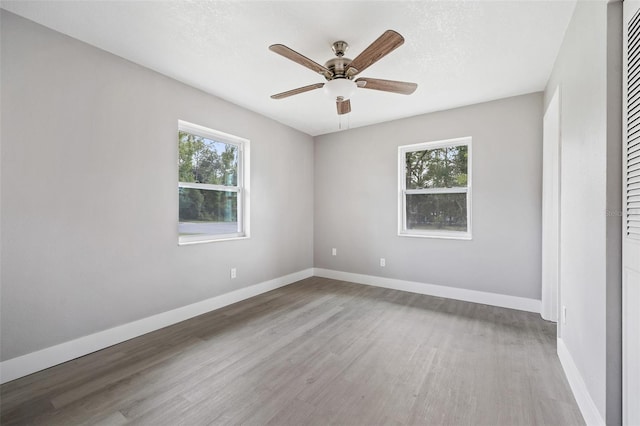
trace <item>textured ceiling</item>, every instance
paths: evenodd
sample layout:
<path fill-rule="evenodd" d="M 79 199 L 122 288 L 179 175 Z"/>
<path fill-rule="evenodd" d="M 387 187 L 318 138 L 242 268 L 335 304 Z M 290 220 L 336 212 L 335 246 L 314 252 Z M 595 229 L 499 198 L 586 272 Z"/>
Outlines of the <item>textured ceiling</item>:
<path fill-rule="evenodd" d="M 314 1 L 192 1 L 2 1 L 3 8 L 271 118 L 312 135 L 316 135 L 424 113 L 542 90 L 548 78 L 576 1 L 535 1 L 382 1 L 346 1 L 336 2 Z M 282 43 L 320 63 L 332 58 L 331 43 L 337 40 L 346 40 L 350 46 L 347 57 L 354 58 L 386 29 L 394 29 L 404 36 L 406 43 L 358 76 L 418 82 L 418 91 L 409 96 L 359 89 L 352 99 L 352 113 L 339 117 L 335 110 L 335 103 L 319 90 L 280 100 L 271 100 L 269 95 L 301 86 L 324 81 L 323 77 L 268 50 L 269 44 Z"/>

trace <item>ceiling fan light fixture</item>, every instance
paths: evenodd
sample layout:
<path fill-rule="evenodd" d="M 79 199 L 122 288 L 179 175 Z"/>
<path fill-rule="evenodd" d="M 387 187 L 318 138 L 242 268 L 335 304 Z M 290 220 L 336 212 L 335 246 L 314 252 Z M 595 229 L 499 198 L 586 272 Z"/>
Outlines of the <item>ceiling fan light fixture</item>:
<path fill-rule="evenodd" d="M 355 82 L 346 78 L 336 78 L 326 82 L 323 88 L 324 92 L 334 100 L 337 100 L 338 98 L 342 98 L 342 100 L 347 100 L 351 98 L 355 92 L 357 87 Z"/>

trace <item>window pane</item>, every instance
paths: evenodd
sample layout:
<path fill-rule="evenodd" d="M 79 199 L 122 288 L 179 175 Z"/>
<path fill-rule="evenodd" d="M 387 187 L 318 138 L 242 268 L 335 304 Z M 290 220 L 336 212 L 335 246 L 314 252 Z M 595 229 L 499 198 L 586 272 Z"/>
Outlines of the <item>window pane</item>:
<path fill-rule="evenodd" d="M 466 193 L 454 193 L 452 194 L 410 194 L 406 195 L 407 220 L 406 229 L 423 230 L 461 231 L 467 232 L 467 212 Z"/>
<path fill-rule="evenodd" d="M 191 182 L 232 186 L 237 186 L 238 164 L 238 146 L 212 140 L 179 130 L 179 182 Z"/>
<path fill-rule="evenodd" d="M 237 199 L 238 193 L 234 192 L 186 188 L 179 188 L 179 222 L 178 227 L 179 235 L 209 235 L 230 234 L 238 232 L 237 213 Z"/>
<path fill-rule="evenodd" d="M 419 151 L 407 152 L 405 157 L 406 165 L 406 189 L 413 189 L 467 187 L 467 167 L 468 149 L 467 145 L 459 145 L 448 147 Z"/>

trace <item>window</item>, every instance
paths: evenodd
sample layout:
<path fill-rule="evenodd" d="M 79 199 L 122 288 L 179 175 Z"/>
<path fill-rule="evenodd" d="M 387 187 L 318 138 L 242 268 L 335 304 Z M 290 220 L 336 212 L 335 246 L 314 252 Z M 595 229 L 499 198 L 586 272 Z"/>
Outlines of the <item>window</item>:
<path fill-rule="evenodd" d="M 399 147 L 399 236 L 405 236 L 471 239 L 471 137 L 462 138 L 403 146 Z"/>
<path fill-rule="evenodd" d="M 179 220 L 178 225 L 179 243 L 183 244 L 243 238 L 249 237 L 248 214 L 249 200 L 248 196 L 249 182 L 248 176 L 249 164 L 249 141 L 241 138 L 179 120 L 178 133 L 178 178 Z"/>

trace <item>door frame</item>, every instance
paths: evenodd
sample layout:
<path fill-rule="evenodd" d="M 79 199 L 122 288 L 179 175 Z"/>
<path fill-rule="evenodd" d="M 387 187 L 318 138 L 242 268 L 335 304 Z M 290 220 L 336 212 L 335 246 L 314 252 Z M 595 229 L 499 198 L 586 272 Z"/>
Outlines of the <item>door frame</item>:
<path fill-rule="evenodd" d="M 561 90 L 559 85 L 555 90 L 544 114 L 543 121 L 543 139 L 542 206 L 542 266 L 541 281 L 542 291 L 541 316 L 546 320 L 559 323 L 560 311 L 560 268 L 561 206 Z M 559 324 L 558 329 L 558 337 L 561 337 Z"/>

